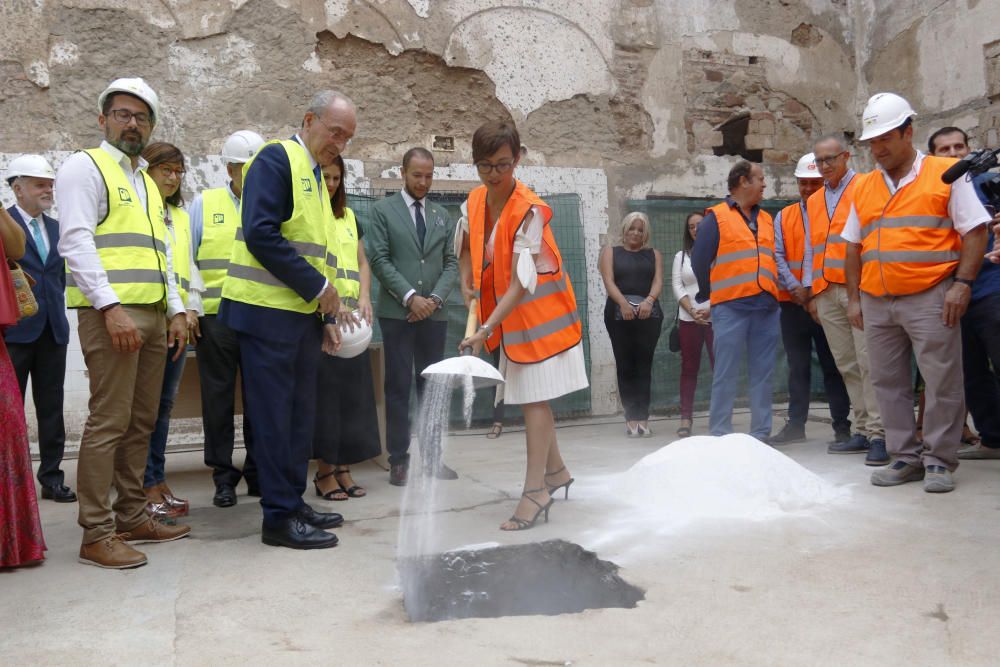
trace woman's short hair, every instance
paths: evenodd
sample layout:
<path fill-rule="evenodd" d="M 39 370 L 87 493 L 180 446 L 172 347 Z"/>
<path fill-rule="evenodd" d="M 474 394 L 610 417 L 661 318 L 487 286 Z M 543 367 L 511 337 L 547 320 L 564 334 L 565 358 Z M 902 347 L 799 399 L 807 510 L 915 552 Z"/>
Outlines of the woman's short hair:
<path fill-rule="evenodd" d="M 482 125 L 475 131 L 472 141 L 473 162 L 477 163 L 487 159 L 498 151 L 505 145 L 510 147 L 512 156 L 515 160 L 519 158 L 521 149 L 519 134 L 513 122 L 509 121 L 491 121 Z"/>
<path fill-rule="evenodd" d="M 155 142 L 146 146 L 141 155 L 149 164 L 148 169 L 167 163 L 179 164 L 182 171 L 186 170 L 184 157 L 180 149 L 172 144 L 164 142 Z M 166 198 L 166 203 L 179 208 L 184 206 L 184 202 L 180 186 L 178 190 L 172 195 Z"/>
<path fill-rule="evenodd" d="M 646 214 L 641 212 L 630 212 L 623 218 L 621 226 L 622 239 L 623 243 L 627 232 L 634 222 L 639 221 L 642 223 L 642 247 L 648 247 L 651 234 L 651 227 L 650 222 Z"/>

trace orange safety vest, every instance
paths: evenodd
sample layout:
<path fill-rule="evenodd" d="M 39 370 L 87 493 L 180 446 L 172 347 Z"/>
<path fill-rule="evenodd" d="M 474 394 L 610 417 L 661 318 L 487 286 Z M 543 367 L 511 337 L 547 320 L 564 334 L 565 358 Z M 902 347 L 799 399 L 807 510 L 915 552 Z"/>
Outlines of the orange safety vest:
<path fill-rule="evenodd" d="M 486 342 L 487 350 L 494 351 L 501 343 L 508 360 L 524 364 L 541 362 L 577 345 L 582 340 L 582 325 L 577 311 L 575 295 L 549 224 L 552 214 L 551 208 L 519 180 L 496 225 L 492 263 L 486 263 L 486 245 L 488 241 L 485 232 L 488 216 L 485 186 L 476 187 L 469 195 L 467 205 L 474 286 L 481 294 L 479 304 L 481 322 L 485 322 L 511 283 L 514 240 L 516 233 L 533 206 L 537 206 L 544 216 L 543 242 L 556 258 L 558 268 L 554 273 L 538 274 L 536 289 L 533 294 L 525 293 L 518 305 L 491 333 Z"/>
<path fill-rule="evenodd" d="M 759 210 L 757 217 L 757 234 L 756 239 L 739 211 L 724 202 L 707 209 L 715 214 L 719 229 L 719 247 L 710 272 L 711 291 L 710 304 L 714 305 L 735 299 L 747 297 L 766 292 L 777 298 L 777 269 L 774 257 L 774 233 L 773 220 L 767 212 Z"/>
<path fill-rule="evenodd" d="M 803 275 L 803 267 L 806 243 L 801 204 L 797 202 L 786 207 L 781 212 L 781 226 L 786 262 L 792 274 L 801 283 Z M 791 293 L 787 290 L 778 285 L 778 301 L 789 302 L 793 301 Z"/>
<path fill-rule="evenodd" d="M 814 296 L 823 292 L 830 283 L 846 285 L 846 265 L 847 241 L 841 236 L 849 215 L 857 179 L 855 173 L 847 184 L 833 213 L 827 211 L 825 186 L 809 197 L 807 204 L 807 213 L 810 223 L 811 242 L 813 246 L 813 261 L 812 292 Z"/>
<path fill-rule="evenodd" d="M 941 182 L 941 176 L 956 159 L 929 156 L 924 158 L 915 180 L 898 189 L 894 195 L 890 194 L 881 171 L 876 170 L 857 177 L 853 203 L 859 219 L 862 239 L 861 259 L 862 263 L 861 290 L 873 296 L 908 295 L 925 291 L 954 273 L 958 265 L 962 243 L 961 237 L 954 227 L 947 210 L 952 186 Z"/>

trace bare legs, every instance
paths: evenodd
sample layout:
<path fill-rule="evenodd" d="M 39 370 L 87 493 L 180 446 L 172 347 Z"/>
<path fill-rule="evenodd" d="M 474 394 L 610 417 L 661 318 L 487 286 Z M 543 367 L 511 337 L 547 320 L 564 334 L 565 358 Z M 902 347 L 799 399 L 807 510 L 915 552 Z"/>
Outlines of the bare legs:
<path fill-rule="evenodd" d="M 515 517 L 529 521 L 534 518 L 540 507 L 544 507 L 549 501 L 550 497 L 546 489 L 546 483 L 551 487 L 562 483 L 569 479 L 570 473 L 566 469 L 558 446 L 552 412 L 547 401 L 522 405 L 526 428 L 527 460 L 524 487 L 526 497 L 522 497 L 514 513 Z M 515 530 L 520 527 L 514 522 L 509 520 L 499 526 L 504 530 Z M 555 474 L 546 476 L 549 471 Z"/>

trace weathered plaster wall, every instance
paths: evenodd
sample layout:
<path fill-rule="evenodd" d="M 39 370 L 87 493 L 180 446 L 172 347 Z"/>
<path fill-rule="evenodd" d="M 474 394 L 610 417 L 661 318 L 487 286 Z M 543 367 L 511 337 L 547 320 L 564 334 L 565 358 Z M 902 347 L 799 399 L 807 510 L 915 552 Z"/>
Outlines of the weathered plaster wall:
<path fill-rule="evenodd" d="M 455 151 L 438 151 L 439 180 L 469 178 L 471 132 L 485 119 L 513 118 L 530 150 L 524 177 L 587 194 L 587 251 L 596 266 L 596 250 L 626 210 L 626 200 L 650 195 L 720 196 L 734 156 L 717 154 L 740 122 L 746 124 L 739 148 L 764 162 L 771 196 L 794 196 L 792 165 L 819 132 L 858 129 L 858 114 L 869 94 L 886 88 L 906 95 L 919 110 L 918 138 L 947 122 L 969 127 L 977 141 L 998 144 L 1000 80 L 1000 3 L 990 0 L 660 0 L 287 0 L 16 0 L 0 4 L 0 162 L 23 151 L 68 151 L 97 142 L 96 96 L 114 76 L 142 75 L 159 91 L 164 109 L 154 138 L 175 142 L 191 157 L 192 169 L 185 191 L 224 179 L 216 155 L 226 134 L 237 128 L 255 129 L 266 136 L 288 136 L 301 120 L 303 102 L 317 88 L 338 87 L 354 97 L 361 111 L 358 135 L 350 150 L 357 174 L 383 174 L 411 144 L 430 146 L 435 135 L 454 137 Z M 594 411 L 605 412 L 616 406 L 611 353 L 600 322 L 592 321 Z M 592 312 L 599 312 L 604 292 L 595 273 L 589 276 Z M 868 166 L 865 151 L 856 151 L 858 167 Z"/>

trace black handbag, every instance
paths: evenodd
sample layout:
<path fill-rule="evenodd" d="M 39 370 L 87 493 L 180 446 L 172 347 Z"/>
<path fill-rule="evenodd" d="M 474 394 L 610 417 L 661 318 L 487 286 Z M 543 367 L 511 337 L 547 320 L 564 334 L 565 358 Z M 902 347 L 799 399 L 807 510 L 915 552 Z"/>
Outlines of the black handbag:
<path fill-rule="evenodd" d="M 646 297 L 639 295 L 622 294 L 629 304 L 636 308 L 644 301 Z M 650 315 L 650 319 L 662 319 L 664 315 L 658 300 L 652 303 L 652 309 Z M 615 303 L 615 311 L 614 320 L 622 320 L 621 308 Z"/>
<path fill-rule="evenodd" d="M 669 333 L 668 342 L 669 351 L 676 353 L 681 350 L 679 327 L 679 311 L 680 307 L 678 304 L 678 309 L 671 329 Z"/>

